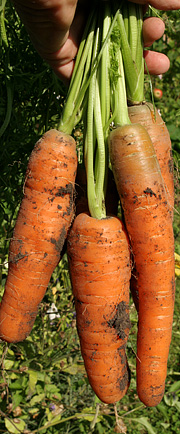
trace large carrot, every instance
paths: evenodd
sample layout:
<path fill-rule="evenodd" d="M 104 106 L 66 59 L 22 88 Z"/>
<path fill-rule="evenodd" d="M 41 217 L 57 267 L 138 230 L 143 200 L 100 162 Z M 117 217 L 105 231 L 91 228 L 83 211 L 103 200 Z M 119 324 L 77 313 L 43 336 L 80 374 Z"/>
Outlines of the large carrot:
<path fill-rule="evenodd" d="M 130 119 L 132 123 L 139 123 L 145 127 L 150 137 L 156 153 L 160 168 L 164 183 L 164 187 L 167 195 L 167 199 L 169 206 L 170 212 L 173 219 L 174 197 L 174 178 L 173 174 L 174 172 L 171 141 L 170 137 L 169 132 L 161 116 L 156 108 L 154 108 L 152 104 L 148 102 L 132 106 L 130 106 L 128 110 Z M 138 281 L 137 274 L 135 269 L 133 269 L 131 279 L 130 285 L 131 291 L 133 298 L 137 311 L 139 310 L 138 303 L 139 305 L 138 296 Z"/>
<path fill-rule="evenodd" d="M 9 256 L 9 267 L 7 279 L 0 309 L 0 338 L 9 342 L 23 341 L 31 331 L 37 312 L 39 304 L 44 296 L 52 273 L 60 259 L 61 251 L 74 215 L 74 188 L 77 164 L 76 145 L 73 138 L 56 130 L 50 130 L 37 142 L 30 157 L 27 169 L 24 187 L 24 195 L 16 222 L 12 239 L 10 243 Z"/>
<path fill-rule="evenodd" d="M 129 107 L 128 112 L 129 118 L 132 123 L 140 123 L 145 127 L 151 139 L 155 149 L 161 171 L 170 211 L 173 219 L 174 197 L 173 164 L 170 136 L 165 124 L 162 119 L 157 109 L 155 109 L 151 103 L 144 103 L 144 71 L 143 48 L 142 28 L 143 20 L 142 9 L 141 7 L 130 2 L 125 2 L 123 6 L 125 19 L 124 21 L 119 19 L 119 25 L 121 29 L 122 37 L 122 53 L 124 65 L 125 77 Z M 138 311 L 138 277 L 134 264 L 130 285 L 131 291 L 135 305 Z"/>
<path fill-rule="evenodd" d="M 111 162 L 117 187 L 124 212 L 125 221 L 130 240 L 138 278 L 139 306 L 137 347 L 137 389 L 139 397 L 146 406 L 156 406 L 161 400 L 164 393 L 168 356 L 171 337 L 173 317 L 175 284 L 174 267 L 174 241 L 171 215 L 162 177 L 156 155 L 150 137 L 142 125 L 134 124 L 115 129 L 110 135 L 109 145 Z"/>
<path fill-rule="evenodd" d="M 129 248 L 126 233 L 122 223 L 117 217 L 109 217 L 99 220 L 82 213 L 77 216 L 69 233 L 67 241 L 67 248 L 72 285 L 77 315 L 77 327 L 80 340 L 82 354 L 89 381 L 96 395 L 105 403 L 114 403 L 120 400 L 125 394 L 129 385 L 129 372 L 125 350 L 130 326 L 129 315 L 129 300 L 130 260 Z"/>

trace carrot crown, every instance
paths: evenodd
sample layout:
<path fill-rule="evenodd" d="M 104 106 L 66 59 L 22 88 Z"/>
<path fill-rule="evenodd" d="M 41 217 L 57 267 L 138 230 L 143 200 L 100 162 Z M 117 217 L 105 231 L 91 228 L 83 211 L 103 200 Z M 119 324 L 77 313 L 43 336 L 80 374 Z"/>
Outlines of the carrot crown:
<path fill-rule="evenodd" d="M 94 2 L 85 29 L 79 48 L 73 73 L 68 92 L 66 102 L 58 128 L 64 132 L 70 134 L 79 122 L 83 120 L 84 130 L 84 137 L 83 152 L 87 178 L 87 193 L 89 209 L 91 216 L 100 219 L 106 216 L 105 202 L 109 161 L 107 140 L 112 125 L 119 126 L 130 124 L 128 114 L 127 99 L 131 102 L 143 100 L 144 78 L 144 69 L 142 35 L 142 15 L 141 6 L 130 4 L 123 1 L 119 4 L 116 0 L 103 2 Z"/>

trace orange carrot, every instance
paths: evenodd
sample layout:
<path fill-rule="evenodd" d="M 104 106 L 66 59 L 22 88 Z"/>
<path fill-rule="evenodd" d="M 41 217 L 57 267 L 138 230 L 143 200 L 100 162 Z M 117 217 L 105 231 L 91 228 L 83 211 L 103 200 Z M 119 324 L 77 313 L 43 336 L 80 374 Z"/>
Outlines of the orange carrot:
<path fill-rule="evenodd" d="M 170 211 L 173 219 L 174 197 L 174 185 L 173 166 L 173 162 L 171 142 L 169 133 L 167 128 L 162 118 L 157 109 L 154 110 L 154 108 L 152 104 L 148 102 L 148 103 L 139 104 L 135 106 L 130 106 L 128 110 L 129 110 L 129 116 L 132 123 L 139 123 L 145 127 L 150 137 L 155 150 L 161 171 L 167 196 Z M 139 305 L 138 296 L 138 281 L 137 274 L 135 268 L 132 271 L 130 286 L 132 295 L 137 311 L 139 310 L 138 303 Z"/>
<path fill-rule="evenodd" d="M 167 369 L 167 362 L 171 338 L 173 317 L 175 285 L 174 266 L 174 240 L 172 224 L 172 219 L 160 169 L 150 137 L 143 126 L 139 124 L 134 124 L 115 129 L 111 132 L 109 141 L 110 157 L 116 183 L 124 212 L 125 222 L 129 236 L 138 278 L 139 308 L 137 348 L 137 389 L 140 400 L 147 406 L 156 406 L 162 399 L 164 392 Z"/>
<path fill-rule="evenodd" d="M 166 189 L 167 199 L 169 203 L 170 211 L 173 217 L 174 199 L 174 175 L 173 177 L 174 169 L 173 162 L 171 141 L 168 129 L 157 109 L 156 108 L 154 112 L 154 108 L 152 104 L 148 102 L 134 106 L 129 107 L 129 116 L 132 123 L 139 123 L 145 127 L 150 137 L 156 153 L 164 183 L 165 191 Z"/>
<path fill-rule="evenodd" d="M 9 267 L 7 279 L 0 309 L 0 338 L 8 342 L 15 342 L 24 340 L 30 333 L 37 314 L 39 304 L 44 296 L 52 273 L 59 261 L 66 236 L 74 215 L 74 188 L 77 164 L 76 145 L 73 138 L 56 130 L 50 130 L 37 142 L 30 157 L 25 178 L 24 195 L 20 208 L 9 250 Z"/>
<path fill-rule="evenodd" d="M 77 316 L 77 327 L 80 340 L 81 350 L 90 384 L 97 396 L 105 403 L 114 403 L 120 400 L 125 394 L 129 385 L 129 372 L 125 350 L 130 326 L 129 315 L 129 298 L 130 260 L 129 246 L 126 233 L 122 223 L 117 217 L 108 217 L 101 220 L 93 218 L 83 212 L 77 216 L 69 233 L 67 241 L 67 248 L 71 278 Z"/>

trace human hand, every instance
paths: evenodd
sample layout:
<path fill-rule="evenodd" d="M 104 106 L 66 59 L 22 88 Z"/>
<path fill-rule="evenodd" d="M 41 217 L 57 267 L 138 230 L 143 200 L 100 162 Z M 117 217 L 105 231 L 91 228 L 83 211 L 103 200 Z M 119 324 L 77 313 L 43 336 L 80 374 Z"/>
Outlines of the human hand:
<path fill-rule="evenodd" d="M 36 0 L 35 2 L 32 0 L 11 0 L 14 6 L 26 28 L 27 31 L 35 48 L 42 58 L 51 66 L 54 71 L 63 81 L 68 83 L 73 71 L 74 63 L 74 59 L 76 55 L 82 34 L 83 28 L 88 12 L 87 6 L 83 0 Z"/>
<path fill-rule="evenodd" d="M 131 2 L 138 3 L 142 5 L 146 5 L 150 4 L 152 6 L 157 9 L 166 11 L 169 10 L 175 10 L 180 9 L 180 0 L 144 0 L 130 0 Z"/>
<path fill-rule="evenodd" d="M 75 56 L 76 56 L 84 25 L 88 11 L 87 3 L 83 0 L 36 0 L 36 3 L 32 0 L 12 0 L 13 3 L 29 34 L 34 46 L 43 59 L 49 64 L 60 79 L 66 83 L 68 83 L 72 74 Z M 154 41 L 162 37 L 165 27 L 161 19 L 152 17 L 144 21 L 143 28 L 143 35 L 145 48 L 152 45 Z M 168 58 L 164 54 L 151 51 L 145 49 L 144 54 L 148 70 L 150 74 L 162 74 L 168 70 L 170 63 Z M 148 2 L 145 0 L 131 0 L 144 5 L 149 3 L 156 8 L 165 10 L 172 9 L 180 9 L 180 0 L 153 0 Z"/>
<path fill-rule="evenodd" d="M 145 20 L 143 24 L 143 30 L 144 46 L 149 47 L 157 40 L 163 36 L 165 28 L 164 22 L 158 18 L 150 17 Z M 167 56 L 162 53 L 156 52 L 154 51 L 144 50 L 144 56 L 149 73 L 155 75 L 164 73 L 168 70 L 170 66 L 170 62 Z M 180 0 L 131 0 L 131 2 L 138 3 L 146 6 L 150 5 L 157 9 L 162 10 L 175 10 L 180 9 Z"/>

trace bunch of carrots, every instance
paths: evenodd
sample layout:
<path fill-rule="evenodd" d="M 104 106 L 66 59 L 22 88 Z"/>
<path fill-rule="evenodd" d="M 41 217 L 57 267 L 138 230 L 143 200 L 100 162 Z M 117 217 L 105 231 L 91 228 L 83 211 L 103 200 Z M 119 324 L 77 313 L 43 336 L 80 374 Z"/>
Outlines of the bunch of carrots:
<path fill-rule="evenodd" d="M 94 2 L 79 49 L 62 116 L 57 130 L 50 130 L 37 142 L 29 160 L 24 185 L 24 195 L 10 245 L 8 275 L 0 310 L 0 338 L 10 343 L 24 340 L 30 333 L 53 270 L 61 259 L 62 251 L 66 238 L 70 274 L 77 315 L 77 326 L 83 358 L 89 381 L 98 398 L 105 403 L 116 403 L 126 394 L 130 383 L 130 372 L 126 355 L 126 346 L 130 329 L 129 308 L 129 289 L 131 291 L 138 314 L 137 357 L 137 390 L 140 400 L 147 406 L 157 406 L 164 394 L 167 365 L 172 330 L 175 288 L 174 239 L 172 226 L 174 202 L 173 164 L 170 137 L 164 122 L 153 104 L 144 102 L 144 70 L 142 28 L 143 17 L 141 6 L 133 3 L 112 0 L 104 2 Z M 80 121 L 84 124 L 83 154 L 84 158 L 83 183 L 85 194 L 82 213 L 80 207 L 75 208 L 75 190 L 77 171 L 76 144 L 71 134 Z M 118 215 L 118 200 L 122 208 L 121 220 Z"/>

